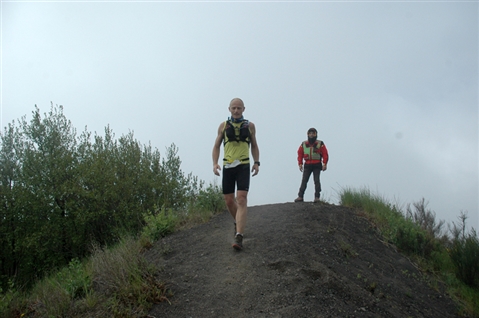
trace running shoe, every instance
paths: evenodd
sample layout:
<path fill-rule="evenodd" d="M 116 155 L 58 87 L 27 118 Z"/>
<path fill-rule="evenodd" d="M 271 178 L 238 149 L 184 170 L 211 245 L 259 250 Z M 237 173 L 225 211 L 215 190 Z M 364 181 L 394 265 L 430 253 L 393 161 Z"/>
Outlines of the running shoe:
<path fill-rule="evenodd" d="M 235 241 L 233 245 L 233 248 L 239 251 L 243 249 L 243 235 L 238 233 L 238 234 L 235 235 Z"/>

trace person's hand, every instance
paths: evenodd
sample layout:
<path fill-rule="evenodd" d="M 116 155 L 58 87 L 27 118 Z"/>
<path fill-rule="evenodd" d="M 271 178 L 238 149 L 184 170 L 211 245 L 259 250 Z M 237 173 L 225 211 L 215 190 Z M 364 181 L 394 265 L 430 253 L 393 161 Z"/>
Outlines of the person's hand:
<path fill-rule="evenodd" d="M 299 168 L 300 172 L 303 172 L 303 165 L 301 164 L 300 163 Z"/>
<path fill-rule="evenodd" d="M 327 164 L 323 164 L 322 169 L 323 171 L 327 170 Z"/>
<path fill-rule="evenodd" d="M 220 172 L 221 168 L 219 164 L 215 164 L 214 166 L 213 164 L 213 171 L 215 175 L 220 176 L 219 170 Z"/>
<path fill-rule="evenodd" d="M 254 176 L 258 174 L 259 172 L 259 166 L 258 164 L 254 164 L 251 171 L 253 173 L 252 176 Z"/>

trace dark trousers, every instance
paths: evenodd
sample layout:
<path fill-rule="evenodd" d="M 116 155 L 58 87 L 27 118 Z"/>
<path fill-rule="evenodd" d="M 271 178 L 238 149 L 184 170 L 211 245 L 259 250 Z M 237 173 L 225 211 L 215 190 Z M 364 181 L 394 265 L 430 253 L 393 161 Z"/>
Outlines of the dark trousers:
<path fill-rule="evenodd" d="M 305 164 L 303 167 L 303 173 L 301 185 L 298 194 L 299 197 L 303 198 L 311 173 L 313 173 L 313 176 L 315 188 L 315 198 L 319 198 L 320 196 L 321 189 L 320 178 L 320 173 L 322 170 L 322 164 L 320 163 L 318 164 Z"/>

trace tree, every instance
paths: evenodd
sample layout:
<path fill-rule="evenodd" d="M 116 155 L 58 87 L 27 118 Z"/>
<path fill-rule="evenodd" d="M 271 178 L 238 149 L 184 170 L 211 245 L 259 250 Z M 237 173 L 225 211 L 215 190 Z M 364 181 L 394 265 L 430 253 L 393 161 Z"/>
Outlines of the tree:
<path fill-rule="evenodd" d="M 27 286 L 47 272 L 65 265 L 72 259 L 87 256 L 93 243 L 103 246 L 117 242 L 125 234 L 134 235 L 139 233 L 144 225 L 144 213 L 162 207 L 177 211 L 183 209 L 194 200 L 199 191 L 197 178 L 183 173 L 177 147 L 173 144 L 166 150 L 166 156 L 161 157 L 159 151 L 148 146 L 143 146 L 135 139 L 132 131 L 116 140 L 113 131 L 107 125 L 104 136 L 92 135 L 85 129 L 78 138 L 75 130 L 63 113 L 63 106 L 52 106 L 50 111 L 42 116 L 38 107 L 32 113 L 32 119 L 28 122 L 25 116 L 20 119 L 18 129 L 12 122 L 1 137 L 0 169 L 0 245 L 2 252 L 0 259 L 0 287 L 5 288 L 9 279 L 15 278 L 17 285 Z"/>
<path fill-rule="evenodd" d="M 0 165 L 0 246 L 2 252 L 0 255 L 0 288 L 6 289 L 8 279 L 16 274 L 19 266 L 22 252 L 18 247 L 18 240 L 17 236 L 19 224 L 21 220 L 21 212 L 20 205 L 16 203 L 21 201 L 24 188 L 21 183 L 19 177 L 19 173 L 21 164 L 20 160 L 23 150 L 23 140 L 18 128 L 12 123 L 4 128 L 4 132 L 1 136 Z"/>

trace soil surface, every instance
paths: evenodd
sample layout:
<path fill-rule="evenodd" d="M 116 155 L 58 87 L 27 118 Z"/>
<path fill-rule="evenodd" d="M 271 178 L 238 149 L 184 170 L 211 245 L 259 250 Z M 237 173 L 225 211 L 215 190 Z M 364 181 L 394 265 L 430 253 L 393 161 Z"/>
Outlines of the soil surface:
<path fill-rule="evenodd" d="M 150 312 L 150 317 L 344 317 L 457 317 L 457 307 L 440 286 L 432 287 L 427 283 L 427 279 L 410 260 L 382 241 L 372 225 L 358 213 L 349 208 L 321 203 L 304 202 L 266 205 L 249 207 L 243 250 L 238 252 L 232 248 L 234 233 L 233 218 L 226 212 L 217 215 L 207 223 L 177 232 L 159 241 L 145 254 L 148 260 L 161 268 L 160 276 L 174 295 L 166 301 L 154 306 Z"/>

